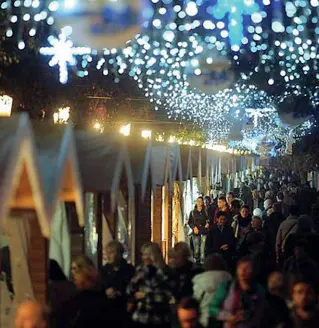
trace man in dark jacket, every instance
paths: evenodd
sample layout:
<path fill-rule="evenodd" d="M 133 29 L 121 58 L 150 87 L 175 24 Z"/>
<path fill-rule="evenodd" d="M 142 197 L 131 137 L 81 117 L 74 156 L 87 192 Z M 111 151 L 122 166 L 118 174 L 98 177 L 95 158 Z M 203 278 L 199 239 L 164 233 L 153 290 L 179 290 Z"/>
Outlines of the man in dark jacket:
<path fill-rule="evenodd" d="M 204 254 L 206 239 L 209 229 L 209 220 L 205 210 L 204 204 L 203 197 L 197 197 L 197 204 L 190 214 L 188 223 L 193 232 L 192 237 L 194 249 L 194 257 L 197 263 L 204 262 Z"/>
<path fill-rule="evenodd" d="M 280 204 L 276 203 L 272 205 L 273 212 L 265 219 L 264 224 L 264 228 L 266 232 L 268 241 L 269 249 L 268 248 L 269 254 L 269 258 L 271 267 L 274 268 L 276 263 L 276 256 L 275 252 L 276 246 L 276 239 L 278 230 L 280 225 L 285 219 L 281 212 L 281 208 Z"/>
<path fill-rule="evenodd" d="M 223 212 L 217 212 L 217 224 L 212 228 L 207 237 L 205 249 L 205 255 L 207 256 L 214 253 L 218 253 L 222 255 L 225 260 L 229 265 L 231 261 L 234 249 L 235 242 L 233 229 L 227 224 L 227 213 Z"/>

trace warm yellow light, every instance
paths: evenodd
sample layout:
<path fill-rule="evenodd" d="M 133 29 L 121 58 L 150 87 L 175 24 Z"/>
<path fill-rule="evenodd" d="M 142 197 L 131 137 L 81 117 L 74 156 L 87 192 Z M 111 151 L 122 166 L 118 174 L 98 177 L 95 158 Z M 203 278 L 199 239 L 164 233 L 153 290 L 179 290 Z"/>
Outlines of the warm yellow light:
<path fill-rule="evenodd" d="M 195 145 L 195 141 L 193 140 L 192 139 L 189 143 L 190 146 L 194 146 Z"/>
<path fill-rule="evenodd" d="M 102 133 L 104 130 L 103 124 L 102 126 L 99 122 L 95 122 L 93 126 L 94 128 L 95 129 Z"/>
<path fill-rule="evenodd" d="M 53 114 L 53 119 L 55 124 L 66 124 L 68 121 L 70 117 L 70 107 L 62 107 L 58 109 L 58 111 Z"/>
<path fill-rule="evenodd" d="M 156 139 L 156 141 L 160 142 L 164 142 L 164 136 L 162 135 L 158 135 Z"/>
<path fill-rule="evenodd" d="M 1 96 L 0 97 L 0 116 L 3 117 L 10 117 L 11 115 L 13 100 L 13 98 L 7 95 L 3 95 Z"/>
<path fill-rule="evenodd" d="M 99 123 L 95 123 L 94 126 L 95 129 L 99 130 L 101 128 L 101 124 Z"/>
<path fill-rule="evenodd" d="M 142 130 L 141 132 L 141 136 L 146 139 L 151 139 L 152 135 L 152 131 L 150 130 Z"/>
<path fill-rule="evenodd" d="M 175 136 L 170 136 L 168 140 L 169 143 L 173 143 L 177 141 L 176 140 Z"/>
<path fill-rule="evenodd" d="M 129 136 L 130 134 L 131 128 L 131 124 L 129 124 L 131 123 L 127 124 L 121 127 L 119 131 L 119 132 L 125 136 Z"/>
<path fill-rule="evenodd" d="M 213 145 L 212 148 L 213 150 L 221 152 L 225 152 L 227 151 L 227 147 L 224 145 Z"/>

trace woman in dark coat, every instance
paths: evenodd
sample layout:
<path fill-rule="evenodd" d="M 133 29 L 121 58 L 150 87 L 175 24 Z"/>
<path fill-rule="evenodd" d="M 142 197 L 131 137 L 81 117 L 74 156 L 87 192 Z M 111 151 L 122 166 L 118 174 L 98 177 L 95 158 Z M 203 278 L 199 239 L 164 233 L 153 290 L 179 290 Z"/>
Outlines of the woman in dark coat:
<path fill-rule="evenodd" d="M 127 263 L 127 262 L 123 257 L 124 249 L 121 243 L 115 240 L 113 240 L 107 244 L 105 251 L 106 251 L 106 255 L 107 263 L 103 266 L 101 274 L 102 279 L 102 283 L 104 287 L 105 292 L 112 307 L 116 312 L 120 322 L 123 326 L 126 325 L 128 317 L 127 315 L 126 308 L 127 299 L 126 294 L 126 289 L 129 283 L 135 274 L 135 270 L 133 266 Z"/>
<path fill-rule="evenodd" d="M 118 317 L 114 314 L 114 310 L 109 302 L 101 283 L 98 273 L 94 266 L 81 267 L 74 272 L 73 277 L 75 285 L 77 289 L 77 294 L 68 301 L 64 303 L 58 311 L 54 319 L 55 327 L 64 328 L 83 328 L 92 327 L 96 328 L 113 327 L 121 327 L 118 323 Z"/>

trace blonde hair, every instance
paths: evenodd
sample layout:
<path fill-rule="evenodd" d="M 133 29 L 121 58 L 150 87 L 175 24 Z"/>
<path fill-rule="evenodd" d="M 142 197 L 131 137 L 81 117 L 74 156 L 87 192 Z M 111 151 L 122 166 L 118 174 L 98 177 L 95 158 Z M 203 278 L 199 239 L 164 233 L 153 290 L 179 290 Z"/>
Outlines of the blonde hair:
<path fill-rule="evenodd" d="M 90 268 L 94 267 L 94 265 L 93 263 L 87 256 L 83 255 L 78 255 L 80 256 L 76 256 L 73 260 L 72 263 L 75 263 L 79 268 L 80 269 Z"/>
<path fill-rule="evenodd" d="M 116 240 L 112 240 L 107 244 L 105 248 L 106 250 L 109 249 L 115 250 L 115 251 L 119 258 L 121 258 L 123 257 L 124 249 L 123 245 L 118 241 Z"/>
<path fill-rule="evenodd" d="M 154 266 L 158 267 L 158 268 L 162 269 L 166 267 L 160 247 L 158 244 L 150 242 L 146 243 L 142 246 L 141 251 L 144 254 L 148 255 L 149 257 L 152 261 Z"/>
<path fill-rule="evenodd" d="M 98 286 L 100 282 L 99 277 L 97 270 L 93 267 L 87 267 L 75 272 L 74 277 L 74 282 L 78 290 L 89 290 L 94 288 Z"/>

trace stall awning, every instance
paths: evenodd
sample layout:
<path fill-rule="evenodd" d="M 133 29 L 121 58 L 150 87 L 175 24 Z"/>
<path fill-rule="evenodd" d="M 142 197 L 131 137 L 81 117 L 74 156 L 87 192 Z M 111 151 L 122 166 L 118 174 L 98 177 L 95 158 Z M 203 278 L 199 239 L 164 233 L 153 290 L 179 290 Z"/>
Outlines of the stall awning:
<path fill-rule="evenodd" d="M 43 180 L 40 174 L 37 152 L 35 148 L 34 140 L 27 113 L 18 116 L 14 116 L 9 119 L 5 118 L 0 119 L 0 215 L 0 221 L 6 220 L 12 210 L 35 210 L 38 218 L 42 233 L 45 237 L 49 237 L 50 233 L 51 223 L 49 214 L 47 210 L 48 206 L 43 189 Z"/>
<path fill-rule="evenodd" d="M 51 124 L 37 123 L 32 126 L 35 137 L 36 147 L 38 152 L 39 166 L 44 185 L 44 189 L 49 208 L 48 209 L 50 217 L 54 215 L 58 200 L 68 202 L 75 201 L 79 223 L 82 227 L 84 224 L 84 206 L 82 185 L 78 158 L 75 146 L 75 140 L 71 124 L 55 126 Z"/>
<path fill-rule="evenodd" d="M 127 180 L 128 188 L 131 196 L 134 195 L 134 185 L 132 169 L 129 155 L 125 139 L 113 134 L 101 134 L 93 132 L 78 131 L 75 133 L 76 137 L 76 146 L 83 187 L 85 191 L 100 192 L 110 191 L 113 199 L 115 200 L 120 187 L 121 178 L 125 176 Z"/>

